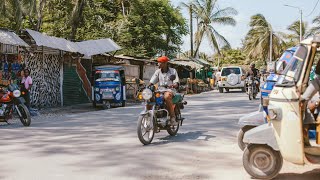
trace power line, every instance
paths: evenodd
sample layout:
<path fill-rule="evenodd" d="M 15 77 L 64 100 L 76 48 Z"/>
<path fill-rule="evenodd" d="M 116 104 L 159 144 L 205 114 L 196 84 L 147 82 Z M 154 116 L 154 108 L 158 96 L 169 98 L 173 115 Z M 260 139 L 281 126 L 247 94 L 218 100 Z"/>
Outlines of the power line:
<path fill-rule="evenodd" d="M 310 17 L 308 16 L 312 15 L 318 4 L 320 0 L 318 0 L 310 14 L 309 14 L 306 16 L 304 17 Z"/>

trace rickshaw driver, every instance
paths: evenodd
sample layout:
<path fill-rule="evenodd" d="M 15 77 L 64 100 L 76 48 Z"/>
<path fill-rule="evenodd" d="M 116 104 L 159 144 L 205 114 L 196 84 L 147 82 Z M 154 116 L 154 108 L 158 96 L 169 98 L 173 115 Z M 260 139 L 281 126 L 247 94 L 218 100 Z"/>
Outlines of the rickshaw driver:
<path fill-rule="evenodd" d="M 157 58 L 159 68 L 153 75 L 150 80 L 150 85 L 154 85 L 159 82 L 159 87 L 161 88 L 165 88 L 164 99 L 168 110 L 170 115 L 171 126 L 176 126 L 177 124 L 176 118 L 175 114 L 172 100 L 175 94 L 176 93 L 169 88 L 171 88 L 176 89 L 179 85 L 179 78 L 176 70 L 172 68 L 169 68 L 168 65 L 169 58 L 165 56 L 164 56 Z M 171 75 L 175 75 L 176 79 L 171 82 L 171 80 L 169 79 Z M 168 86 L 169 87 L 164 87 L 164 86 Z"/>
<path fill-rule="evenodd" d="M 304 119 L 303 137 L 304 137 L 305 146 L 311 146 L 309 142 L 310 141 L 305 140 L 308 139 L 308 131 L 310 127 L 311 126 L 315 123 L 317 118 L 319 115 L 319 110 L 318 112 L 319 107 L 319 103 L 320 79 L 320 62 L 318 62 L 314 73 L 314 77 L 312 81 L 311 80 L 306 90 L 301 97 L 302 101 L 302 106 L 306 100 L 307 102 L 308 100 L 308 105 L 309 112 L 307 109 L 306 111 Z"/>
<path fill-rule="evenodd" d="M 319 96 L 315 96 L 320 90 L 320 60 L 317 65 L 315 70 L 315 74 L 314 78 L 309 84 L 305 92 L 303 93 L 302 98 L 303 101 L 309 101 L 311 100 L 312 102 L 308 104 L 308 107 L 312 113 L 313 112 L 319 107 L 320 100 L 319 102 Z"/>

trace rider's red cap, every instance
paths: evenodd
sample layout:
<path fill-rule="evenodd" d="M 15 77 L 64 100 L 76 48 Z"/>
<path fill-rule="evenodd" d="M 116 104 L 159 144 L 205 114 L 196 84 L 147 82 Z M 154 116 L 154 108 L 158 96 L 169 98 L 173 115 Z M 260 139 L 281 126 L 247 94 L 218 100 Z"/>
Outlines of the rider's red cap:
<path fill-rule="evenodd" d="M 170 59 L 166 56 L 161 56 L 163 57 L 159 57 L 157 60 L 158 62 L 163 63 L 170 61 L 168 60 Z"/>

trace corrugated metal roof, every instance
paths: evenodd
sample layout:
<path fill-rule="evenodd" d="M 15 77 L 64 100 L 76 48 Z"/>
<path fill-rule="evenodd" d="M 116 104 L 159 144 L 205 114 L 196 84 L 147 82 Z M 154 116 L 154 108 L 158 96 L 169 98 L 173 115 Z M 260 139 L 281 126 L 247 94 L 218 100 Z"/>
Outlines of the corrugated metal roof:
<path fill-rule="evenodd" d="M 137 58 L 129 56 L 121 55 L 116 55 L 113 57 L 121 59 L 132 60 L 146 62 L 155 62 L 150 59 L 145 59 Z"/>
<path fill-rule="evenodd" d="M 43 46 L 55 49 L 57 49 L 69 52 L 78 52 L 82 50 L 74 43 L 65 39 L 51 36 L 46 35 L 39 32 L 28 29 L 26 29 L 26 30 L 31 37 L 35 40 L 37 46 Z"/>
<path fill-rule="evenodd" d="M 210 65 L 210 63 L 209 63 L 205 60 L 197 58 L 194 59 L 194 60 L 199 62 L 200 63 L 204 65 Z"/>
<path fill-rule="evenodd" d="M 91 40 L 84 41 L 80 42 L 76 42 L 76 43 L 80 48 L 82 50 L 79 52 L 89 57 L 94 55 L 101 54 L 109 52 L 116 51 L 121 49 L 122 48 L 115 43 L 115 42 L 108 38 L 107 39 Z"/>
<path fill-rule="evenodd" d="M 184 66 L 188 66 L 192 68 L 193 69 L 199 69 L 203 67 L 203 65 L 201 65 L 193 61 L 189 60 L 173 60 L 175 61 L 171 61 L 168 63 Z"/>
<path fill-rule="evenodd" d="M 13 32 L 6 30 L 0 29 L 0 43 L 10 45 L 20 46 L 29 47 L 29 45 L 23 41 L 20 37 Z"/>
<path fill-rule="evenodd" d="M 85 59 L 89 59 L 92 57 L 91 56 L 105 53 L 118 50 L 122 48 L 115 43 L 115 42 L 108 38 L 108 39 L 91 40 L 79 42 L 72 42 L 63 38 L 61 38 L 45 35 L 39 32 L 28 29 L 25 30 L 31 35 L 31 36 L 35 41 L 37 46 L 43 46 L 68 52 L 77 52 L 83 54 Z"/>

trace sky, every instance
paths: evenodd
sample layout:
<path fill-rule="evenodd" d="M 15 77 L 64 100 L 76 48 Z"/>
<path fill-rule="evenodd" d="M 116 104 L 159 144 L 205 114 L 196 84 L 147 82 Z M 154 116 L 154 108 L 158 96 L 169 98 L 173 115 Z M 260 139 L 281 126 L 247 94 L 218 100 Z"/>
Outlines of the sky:
<path fill-rule="evenodd" d="M 312 12 L 318 0 L 218 0 L 218 5 L 220 9 L 228 7 L 233 7 L 238 11 L 238 15 L 234 17 L 237 22 L 237 26 L 216 26 L 217 31 L 225 37 L 229 42 L 233 48 L 241 47 L 241 41 L 245 36 L 248 32 L 249 28 L 250 17 L 254 15 L 259 13 L 265 16 L 267 20 L 273 27 L 274 31 L 278 31 L 287 32 L 287 27 L 295 21 L 300 20 L 300 14 L 298 9 L 293 8 L 284 6 L 286 4 L 293 6 L 300 7 L 303 13 L 303 21 L 307 21 L 310 28 L 312 25 L 312 21 L 316 16 L 320 15 L 320 1 L 318 4 L 313 12 Z M 214 52 L 212 47 L 205 38 L 203 43 L 200 47 L 200 51 L 212 55 Z M 186 51 L 190 50 L 190 35 L 186 35 L 183 39 L 182 51 Z M 187 3 L 191 0 L 171 0 L 171 2 L 175 7 L 180 6 L 182 1 L 183 2 Z M 182 13 L 189 24 L 189 13 L 186 8 L 182 8 Z M 194 21 L 194 33 L 196 30 L 195 19 Z"/>

